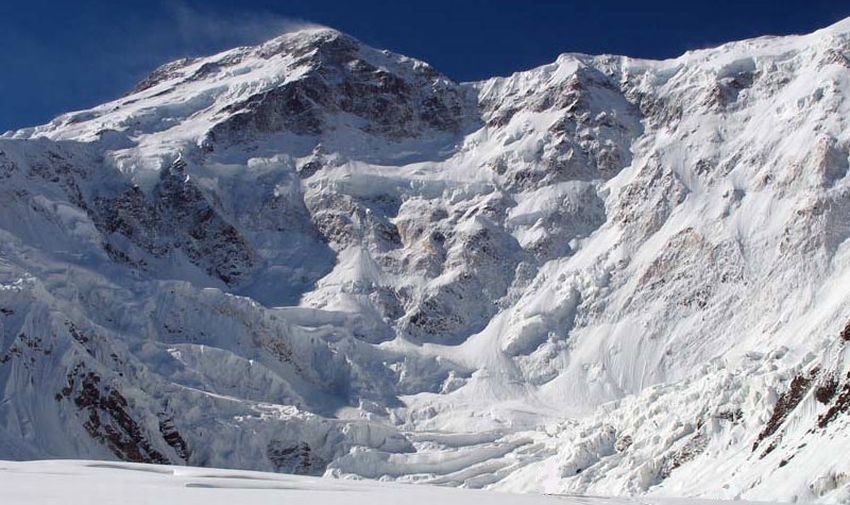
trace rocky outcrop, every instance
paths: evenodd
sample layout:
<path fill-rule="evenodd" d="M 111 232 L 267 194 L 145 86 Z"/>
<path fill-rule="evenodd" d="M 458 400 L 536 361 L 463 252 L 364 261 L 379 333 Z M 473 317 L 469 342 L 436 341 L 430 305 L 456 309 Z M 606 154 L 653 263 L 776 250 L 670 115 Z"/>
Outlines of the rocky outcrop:
<path fill-rule="evenodd" d="M 289 132 L 299 135 L 323 135 L 333 130 L 343 117 L 357 118 L 361 131 L 391 139 L 417 137 L 427 133 L 458 133 L 462 125 L 464 110 L 464 95 L 460 87 L 425 63 L 364 47 L 353 38 L 329 29 L 323 29 L 306 38 L 284 37 L 261 48 L 260 55 L 267 58 L 282 55 L 294 59 L 292 66 L 306 71 L 301 76 L 226 106 L 220 112 L 228 117 L 210 131 L 206 143 L 209 148 L 254 139 L 263 134 Z"/>
<path fill-rule="evenodd" d="M 163 258 L 178 251 L 211 276 L 229 285 L 238 285 L 258 267 L 261 261 L 241 233 L 220 215 L 185 171 L 186 163 L 179 159 L 169 168 L 163 171 L 159 183 L 150 195 L 146 195 L 136 186 L 128 188 L 115 197 L 101 197 L 96 199 L 92 213 L 96 223 L 105 237 L 105 248 L 114 259 L 145 269 L 149 265 L 148 260 L 134 251 L 139 250 L 154 257 Z"/>

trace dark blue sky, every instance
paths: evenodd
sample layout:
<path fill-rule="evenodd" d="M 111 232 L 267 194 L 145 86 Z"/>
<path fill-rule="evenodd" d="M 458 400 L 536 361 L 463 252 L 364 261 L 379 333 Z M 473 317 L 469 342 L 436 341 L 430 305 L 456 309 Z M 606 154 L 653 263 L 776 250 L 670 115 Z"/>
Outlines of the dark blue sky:
<path fill-rule="evenodd" d="M 807 32 L 850 16 L 850 0 L 715 0 L 711 1 L 517 0 L 446 0 L 410 1 L 276 0 L 208 1 L 124 0 L 0 0 L 0 131 L 43 123 L 62 112 L 89 107 L 119 96 L 157 65 L 184 55 L 201 55 L 270 38 L 289 22 L 301 20 L 324 24 L 344 31 L 369 44 L 424 59 L 457 80 L 470 80 L 505 74 L 549 62 L 562 52 L 613 53 L 656 58 L 673 57 L 687 50 L 758 35 Z"/>

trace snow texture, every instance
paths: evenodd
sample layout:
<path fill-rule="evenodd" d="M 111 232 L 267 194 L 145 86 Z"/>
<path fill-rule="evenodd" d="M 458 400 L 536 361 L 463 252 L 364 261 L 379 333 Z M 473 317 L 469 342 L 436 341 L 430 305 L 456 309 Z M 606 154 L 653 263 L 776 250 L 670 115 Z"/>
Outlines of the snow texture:
<path fill-rule="evenodd" d="M 264 504 L 269 502 L 360 505 L 378 505 L 404 503 L 415 505 L 438 503 L 448 505 L 462 505 L 483 502 L 495 505 L 631 505 L 642 503 L 649 505 L 711 505 L 724 502 L 660 499 L 639 501 L 635 499 L 520 495 L 494 492 L 346 480 L 346 481 L 258 472 L 158 465 L 65 460 L 61 461 L 37 461 L 22 463 L 0 461 L 0 478 L 4 483 L 4 503 L 11 505 L 38 503 L 46 505 L 58 504 L 67 505 L 101 503 L 143 504 L 160 503 L 200 504 L 211 505 L 238 503 L 247 505 Z"/>
<path fill-rule="evenodd" d="M 845 503 L 850 497 L 850 348 L 850 19 L 808 35 L 757 38 L 654 62 L 619 56 L 562 55 L 553 64 L 481 82 L 456 83 L 422 61 L 371 48 L 330 28 L 308 28 L 213 56 L 169 62 L 116 101 L 0 136 L 0 457 L 11 460 L 81 458 L 416 482 L 517 492 L 664 496 Z M 319 482 L 280 476 L 279 482 Z"/>

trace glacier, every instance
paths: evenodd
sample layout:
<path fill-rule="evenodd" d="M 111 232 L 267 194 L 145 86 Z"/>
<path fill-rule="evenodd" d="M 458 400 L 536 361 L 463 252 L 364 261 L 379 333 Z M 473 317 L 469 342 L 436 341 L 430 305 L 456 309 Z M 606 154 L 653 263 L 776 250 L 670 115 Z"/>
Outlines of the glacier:
<path fill-rule="evenodd" d="M 111 503 L 117 501 L 128 505 L 158 503 L 208 504 L 213 505 L 233 503 L 234 499 L 248 505 L 267 503 L 271 500 L 309 501 L 321 505 L 342 504 L 363 505 L 399 503 L 403 501 L 417 505 L 437 502 L 452 505 L 475 503 L 483 499 L 492 504 L 547 505 L 568 503 L 572 505 L 632 505 L 640 503 L 655 505 L 688 505 L 689 500 L 657 498 L 652 499 L 576 497 L 525 495 L 472 490 L 450 489 L 433 486 L 414 486 L 389 483 L 344 481 L 296 475 L 285 475 L 260 472 L 128 463 L 113 463 L 98 461 L 51 461 L 9 462 L 0 467 L 0 476 L 10 484 L 4 487 L 5 503 L 19 504 L 28 503 L 71 504 Z M 725 502 L 701 500 L 706 505 L 713 505 Z M 736 502 L 745 505 L 752 502 Z"/>
<path fill-rule="evenodd" d="M 549 65 L 479 82 L 457 83 L 425 62 L 363 44 L 331 28 L 307 27 L 254 46 L 168 63 L 115 101 L 0 137 L 0 460 L 77 459 L 212 467 L 536 493 L 847 503 L 850 499 L 850 415 L 850 241 L 850 19 L 810 34 L 739 41 L 661 61 L 566 53 Z"/>

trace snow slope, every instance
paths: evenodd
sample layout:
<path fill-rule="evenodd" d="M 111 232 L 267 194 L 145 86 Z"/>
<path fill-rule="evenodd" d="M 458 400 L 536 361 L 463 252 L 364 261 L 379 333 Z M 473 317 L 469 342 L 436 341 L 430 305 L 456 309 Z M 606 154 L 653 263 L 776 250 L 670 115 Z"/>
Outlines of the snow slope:
<path fill-rule="evenodd" d="M 847 502 L 850 392 L 848 301 L 850 214 L 850 20 L 808 35 L 760 38 L 697 51 L 664 62 L 566 53 L 549 65 L 477 83 L 456 83 L 423 62 L 366 46 L 335 30 L 309 27 L 260 45 L 164 65 L 123 98 L 0 137 L 0 457 L 11 459 L 85 458 L 370 478 L 531 492 Z"/>
<path fill-rule="evenodd" d="M 0 474 L 4 483 L 4 502 L 11 505 L 35 503 L 48 504 L 66 504 L 121 503 L 125 504 L 178 503 L 189 505 L 200 503 L 211 505 L 237 502 L 242 504 L 267 503 L 271 500 L 296 503 L 370 505 L 403 503 L 420 504 L 440 503 L 448 505 L 486 502 L 491 504 L 544 505 L 550 504 L 619 505 L 638 503 L 657 505 L 711 504 L 716 502 L 701 500 L 667 500 L 659 499 L 640 501 L 633 499 L 597 498 L 582 496 L 534 496 L 470 490 L 463 490 L 348 480 L 338 481 L 308 477 L 246 471 L 89 461 L 59 460 L 61 461 L 0 462 Z"/>

